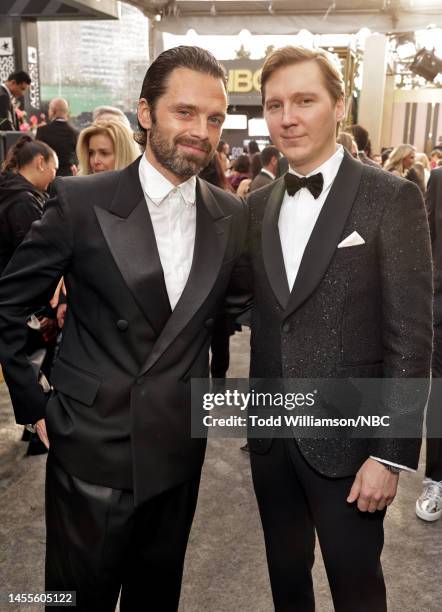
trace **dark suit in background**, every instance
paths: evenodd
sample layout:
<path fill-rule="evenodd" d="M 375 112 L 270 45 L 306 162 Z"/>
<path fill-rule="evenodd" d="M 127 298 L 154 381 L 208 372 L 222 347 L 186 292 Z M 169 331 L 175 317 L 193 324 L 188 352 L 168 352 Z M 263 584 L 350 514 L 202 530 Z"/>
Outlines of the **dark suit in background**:
<path fill-rule="evenodd" d="M 0 131 L 15 131 L 19 129 L 18 119 L 12 102 L 9 93 L 3 85 L 0 85 Z"/>
<path fill-rule="evenodd" d="M 60 119 L 57 119 L 44 126 L 39 127 L 36 134 L 36 139 L 43 141 L 51 147 L 57 154 L 59 161 L 59 167 L 57 171 L 57 176 L 68 176 L 72 175 L 71 166 L 78 163 L 76 155 L 76 146 L 78 138 L 78 132 L 68 121 Z"/>
<path fill-rule="evenodd" d="M 190 438 L 190 378 L 209 376 L 208 352 L 214 317 L 230 284 L 231 297 L 242 303 L 242 291 L 231 278 L 245 239 L 247 214 L 245 207 L 235 196 L 197 179 L 196 232 L 193 263 L 186 286 L 172 313 L 152 224 L 140 181 L 137 161 L 124 170 L 91 176 L 60 179 L 55 182 L 55 197 L 18 250 L 0 284 L 1 359 L 18 423 L 34 423 L 45 415 L 50 445 L 47 471 L 47 544 L 46 589 L 53 590 L 77 589 L 88 601 L 77 600 L 78 609 L 114 610 L 122 581 L 122 609 L 136 610 L 144 599 L 153 611 L 177 610 L 186 543 L 194 513 L 206 440 Z M 67 287 L 68 307 L 61 348 L 51 378 L 54 390 L 47 400 L 22 354 L 25 339 L 24 308 L 45 296 L 50 298 L 61 275 Z M 86 551 L 83 547 L 85 530 L 90 534 Z M 134 545 L 143 552 L 142 558 L 131 552 Z M 69 549 L 70 567 L 62 565 Z M 84 506 L 77 501 L 84 498 L 93 500 Z M 104 579 L 97 585 L 98 570 Z"/>
<path fill-rule="evenodd" d="M 432 170 L 430 177 L 426 197 L 426 203 L 429 216 L 430 230 L 431 234 L 434 266 L 434 348 L 432 364 L 433 379 L 442 379 L 442 167 Z M 438 438 L 432 438 L 430 430 L 430 435 L 427 439 L 426 456 L 426 476 L 437 482 L 442 481 L 442 440 Z M 439 424 L 441 420 L 441 392 L 431 394 L 428 409 L 427 424 L 431 423 L 433 416 Z M 436 380 L 435 384 L 439 385 L 440 381 Z"/>
<path fill-rule="evenodd" d="M 364 150 L 359 150 L 358 153 L 359 160 L 364 164 L 367 165 L 374 167 L 379 167 L 379 165 L 368 157 L 368 156 Z"/>
<path fill-rule="evenodd" d="M 274 179 L 266 172 L 261 170 L 260 172 L 252 181 L 249 188 L 249 193 L 253 191 L 269 184 L 273 182 Z"/>
<path fill-rule="evenodd" d="M 292 291 L 288 287 L 278 227 L 279 212 L 285 191 L 284 178 L 250 195 L 248 200 L 250 213 L 250 246 L 254 277 L 254 305 L 252 315 L 251 359 L 251 378 L 427 378 L 432 347 L 431 310 L 431 259 L 427 221 L 421 196 L 414 185 L 368 165 L 361 164 L 346 153 L 308 241 Z M 315 528 L 319 538 L 336 611 L 380 612 L 385 610 L 385 588 L 379 559 L 383 544 L 383 521 L 385 510 L 369 514 L 346 502 L 356 471 L 371 456 L 412 468 L 417 468 L 420 441 L 412 439 L 250 439 L 252 473 L 263 525 L 275 607 L 278 612 L 293 610 L 314 611 L 311 571 L 314 559 Z M 356 230 L 366 243 L 338 250 L 337 245 Z M 411 398 L 408 407 L 418 421 L 422 417 L 424 402 L 420 396 Z M 391 399 L 384 412 L 392 415 L 403 408 Z"/>

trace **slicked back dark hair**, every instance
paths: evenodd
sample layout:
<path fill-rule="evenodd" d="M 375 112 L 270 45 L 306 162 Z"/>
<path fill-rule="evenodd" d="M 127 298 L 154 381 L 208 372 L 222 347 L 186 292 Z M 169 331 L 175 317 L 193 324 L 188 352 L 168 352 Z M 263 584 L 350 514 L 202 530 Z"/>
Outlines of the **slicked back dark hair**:
<path fill-rule="evenodd" d="M 273 145 L 269 145 L 264 148 L 261 152 L 261 161 L 263 166 L 267 166 L 270 162 L 273 157 L 275 157 L 279 160 L 279 153 L 278 149 L 274 146 Z"/>
<path fill-rule="evenodd" d="M 210 52 L 199 47 L 195 46 L 178 46 L 162 52 L 152 63 L 149 67 L 144 78 L 140 94 L 140 99 L 144 98 L 147 102 L 151 113 L 155 112 L 156 103 L 159 98 L 165 94 L 167 89 L 169 78 L 174 69 L 179 68 L 185 68 L 221 79 L 227 90 L 227 81 L 225 71 L 223 67 Z M 139 145 L 145 146 L 147 141 L 147 130 L 141 126 L 138 121 L 138 131 L 135 135 L 135 139 Z"/>
<path fill-rule="evenodd" d="M 24 71 L 18 71 L 11 73 L 8 77 L 7 81 L 14 81 L 18 84 L 25 83 L 29 85 L 31 84 L 31 79 L 29 75 Z"/>

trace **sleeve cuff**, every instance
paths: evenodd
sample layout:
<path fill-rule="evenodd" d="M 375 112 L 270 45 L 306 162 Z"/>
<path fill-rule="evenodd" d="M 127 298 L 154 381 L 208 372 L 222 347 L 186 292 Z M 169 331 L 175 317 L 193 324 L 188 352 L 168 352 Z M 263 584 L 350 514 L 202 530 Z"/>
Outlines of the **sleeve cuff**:
<path fill-rule="evenodd" d="M 415 473 L 417 470 L 410 468 L 409 467 L 386 460 L 377 457 L 371 456 L 369 457 L 371 458 L 382 463 L 390 465 L 404 471 Z"/>

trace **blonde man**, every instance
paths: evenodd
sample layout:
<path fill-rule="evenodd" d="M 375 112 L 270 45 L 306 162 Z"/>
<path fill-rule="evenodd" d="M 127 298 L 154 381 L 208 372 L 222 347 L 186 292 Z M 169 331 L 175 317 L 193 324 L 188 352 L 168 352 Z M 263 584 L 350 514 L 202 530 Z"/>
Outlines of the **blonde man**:
<path fill-rule="evenodd" d="M 432 343 L 431 309 L 432 293 L 430 240 L 423 199 L 413 184 L 379 168 L 360 163 L 336 143 L 336 126 L 345 117 L 344 90 L 342 76 L 324 52 L 288 47 L 270 54 L 264 65 L 261 78 L 264 114 L 272 141 L 289 162 L 288 173 L 249 196 L 250 224 L 249 246 L 254 278 L 250 375 L 252 379 L 429 378 Z M 253 479 L 263 526 L 275 612 L 313 612 L 315 608 L 312 574 L 316 534 L 319 540 L 336 612 L 386 612 L 386 595 L 380 560 L 383 543 L 383 518 L 395 496 L 400 471 L 417 469 L 420 440 L 345 437 L 310 439 L 297 430 L 280 439 L 271 431 L 249 440 Z M 426 398 L 410 395 L 405 403 L 409 416 L 420 422 Z M 334 415 L 332 405 L 319 397 L 305 412 L 313 417 Z M 396 416 L 404 407 L 393 394 L 383 401 L 381 414 Z M 335 402 L 337 411 L 344 410 L 348 397 Z M 353 415 L 359 408 L 354 397 L 349 406 Z"/>

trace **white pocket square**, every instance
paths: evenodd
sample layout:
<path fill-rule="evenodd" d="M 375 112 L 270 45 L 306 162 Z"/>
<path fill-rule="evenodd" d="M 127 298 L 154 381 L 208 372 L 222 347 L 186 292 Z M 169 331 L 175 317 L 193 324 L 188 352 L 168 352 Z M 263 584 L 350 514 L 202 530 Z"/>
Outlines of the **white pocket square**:
<path fill-rule="evenodd" d="M 339 243 L 337 248 L 341 248 L 355 246 L 365 244 L 365 241 L 356 230 L 353 233 L 348 236 L 342 241 Z"/>

